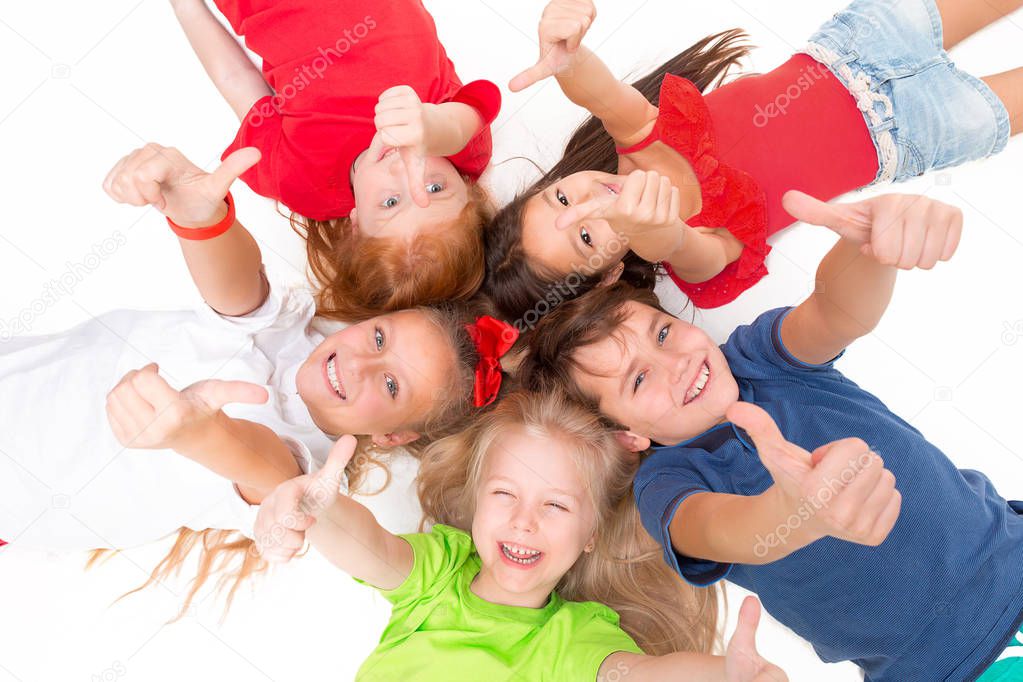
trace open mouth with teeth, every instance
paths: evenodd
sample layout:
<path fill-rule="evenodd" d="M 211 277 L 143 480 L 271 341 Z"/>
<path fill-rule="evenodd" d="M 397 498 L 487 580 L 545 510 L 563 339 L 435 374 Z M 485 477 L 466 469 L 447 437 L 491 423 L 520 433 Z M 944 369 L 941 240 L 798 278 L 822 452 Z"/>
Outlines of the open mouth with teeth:
<path fill-rule="evenodd" d="M 342 400 L 346 400 L 347 396 L 344 386 L 338 374 L 336 363 L 336 353 L 331 353 L 327 358 L 324 364 L 324 374 L 327 382 L 332 391 Z"/>
<path fill-rule="evenodd" d="M 538 563 L 543 556 L 543 552 L 518 545 L 504 542 L 499 542 L 499 547 L 504 558 L 516 565 L 524 567 L 532 566 Z"/>
<path fill-rule="evenodd" d="M 702 393 L 709 381 L 710 375 L 710 369 L 708 364 L 705 362 L 702 364 L 699 372 L 683 397 L 683 405 L 687 405 L 697 399 Z"/>

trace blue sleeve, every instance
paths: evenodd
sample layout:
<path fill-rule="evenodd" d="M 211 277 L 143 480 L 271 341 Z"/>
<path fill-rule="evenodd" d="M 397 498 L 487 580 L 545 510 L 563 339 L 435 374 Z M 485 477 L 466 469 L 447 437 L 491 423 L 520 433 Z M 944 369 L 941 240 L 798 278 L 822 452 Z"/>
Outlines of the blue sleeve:
<path fill-rule="evenodd" d="M 678 508 L 690 495 L 701 492 L 725 492 L 727 483 L 722 476 L 719 480 L 707 480 L 718 476 L 705 476 L 685 464 L 688 453 L 695 452 L 677 448 L 667 448 L 656 452 L 643 462 L 634 481 L 634 494 L 643 525 L 649 534 L 662 545 L 665 562 L 688 583 L 700 587 L 708 586 L 726 577 L 733 565 L 685 557 L 674 549 L 670 536 L 670 525 Z"/>
<path fill-rule="evenodd" d="M 824 364 L 810 364 L 797 359 L 785 346 L 781 337 L 781 328 L 785 319 L 794 308 L 786 307 L 771 310 L 763 313 L 751 324 L 738 327 L 729 337 L 722 349 L 734 373 L 740 376 L 749 376 L 753 378 L 768 378 L 760 375 L 780 372 L 785 374 L 827 371 L 835 371 L 833 365 L 845 351 Z"/>

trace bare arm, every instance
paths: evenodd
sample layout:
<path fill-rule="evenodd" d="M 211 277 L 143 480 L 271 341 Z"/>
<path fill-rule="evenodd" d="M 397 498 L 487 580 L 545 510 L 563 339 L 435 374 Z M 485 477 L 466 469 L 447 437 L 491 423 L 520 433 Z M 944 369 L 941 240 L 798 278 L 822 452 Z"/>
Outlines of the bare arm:
<path fill-rule="evenodd" d="M 482 127 L 483 120 L 475 108 L 460 102 L 447 102 L 439 104 L 423 103 L 424 122 L 425 152 L 427 156 L 451 156 L 461 152 Z"/>
<path fill-rule="evenodd" d="M 724 229 L 694 228 L 683 223 L 684 237 L 681 247 L 675 250 L 669 258 L 665 259 L 676 275 L 686 282 L 695 283 L 705 282 L 718 274 L 729 264 L 738 259 L 742 252 L 743 244 Z"/>
<path fill-rule="evenodd" d="M 138 206 L 152 205 L 179 226 L 187 230 L 215 225 L 225 219 L 228 209 L 225 198 L 233 182 L 260 159 L 259 151 L 249 147 L 234 152 L 211 174 L 193 164 L 177 150 L 152 143 L 131 153 L 116 164 L 104 181 L 104 190 L 117 201 Z M 269 287 L 262 272 L 261 251 L 252 236 L 236 219 L 227 231 L 213 238 L 201 240 L 179 238 L 179 244 L 193 280 L 204 300 L 220 314 L 236 316 L 248 313 L 260 306 L 268 297 Z"/>
<path fill-rule="evenodd" d="M 250 504 L 258 504 L 282 482 L 303 474 L 289 448 L 269 427 L 245 420 L 232 418 L 219 410 L 203 430 L 175 447 L 175 451 L 220 475 L 236 483 L 244 499 Z"/>
<path fill-rule="evenodd" d="M 170 0 L 175 14 L 191 45 L 213 83 L 241 121 L 256 101 L 265 96 L 274 93 L 266 82 L 260 70 L 250 59 L 233 35 L 215 17 L 203 0 Z"/>
<path fill-rule="evenodd" d="M 536 64 L 518 75 L 510 83 L 511 91 L 518 91 L 554 74 L 562 90 L 571 101 L 587 110 L 601 121 L 611 137 L 622 146 L 629 146 L 640 141 L 647 135 L 657 117 L 658 110 L 636 89 L 618 80 L 595 54 L 581 45 L 581 41 L 596 17 L 596 10 L 591 0 L 552 0 L 545 9 L 539 25 L 540 57 Z"/>
<path fill-rule="evenodd" d="M 782 339 L 789 352 L 804 363 L 819 364 L 831 360 L 855 340 L 871 332 L 879 322 L 891 301 L 898 269 L 931 269 L 938 261 L 951 259 L 959 243 L 963 222 L 962 212 L 957 208 L 923 196 L 890 194 L 851 204 L 826 204 L 802 193 L 788 192 L 783 199 L 786 209 L 799 220 L 827 227 L 843 237 L 818 265 L 816 291 L 786 317 L 781 330 Z"/>
<path fill-rule="evenodd" d="M 272 561 L 288 561 L 303 547 L 307 536 L 314 547 L 336 566 L 352 576 L 383 590 L 395 589 L 407 578 L 413 568 L 413 550 L 406 541 L 383 528 L 368 509 L 349 497 L 339 494 L 339 483 L 357 446 L 356 438 L 344 435 L 335 445 L 323 468 L 313 474 L 298 477 L 280 485 L 262 504 L 255 526 L 257 544 L 263 556 Z"/>

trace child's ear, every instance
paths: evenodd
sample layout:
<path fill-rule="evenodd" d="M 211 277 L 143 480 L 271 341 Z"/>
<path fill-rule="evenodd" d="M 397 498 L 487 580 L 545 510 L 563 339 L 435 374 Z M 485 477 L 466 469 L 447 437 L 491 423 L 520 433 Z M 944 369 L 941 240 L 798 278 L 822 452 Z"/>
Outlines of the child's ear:
<path fill-rule="evenodd" d="M 635 453 L 642 452 L 650 448 L 651 442 L 649 438 L 642 436 L 630 431 L 615 431 L 614 435 L 619 444 L 628 451 Z"/>
<path fill-rule="evenodd" d="M 597 285 L 601 287 L 610 286 L 619 280 L 624 270 L 624 262 L 619 262 L 610 270 L 603 274 L 600 283 Z"/>
<path fill-rule="evenodd" d="M 354 206 L 350 211 L 349 216 L 353 231 L 357 232 L 359 227 L 358 224 L 358 219 L 357 210 Z"/>
<path fill-rule="evenodd" d="M 372 436 L 372 440 L 373 444 L 379 447 L 391 448 L 405 445 L 413 442 L 419 439 L 420 435 L 417 431 L 404 431 L 389 433 L 381 435 L 377 434 Z"/>

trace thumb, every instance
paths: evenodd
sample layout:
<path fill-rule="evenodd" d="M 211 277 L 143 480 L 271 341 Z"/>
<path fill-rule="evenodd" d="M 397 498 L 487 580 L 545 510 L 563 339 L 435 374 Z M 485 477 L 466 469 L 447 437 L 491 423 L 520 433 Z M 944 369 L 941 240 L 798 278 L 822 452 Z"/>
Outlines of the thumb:
<path fill-rule="evenodd" d="M 310 482 L 302 501 L 302 508 L 306 513 L 315 515 L 328 507 L 339 493 L 340 485 L 345 479 L 345 469 L 355 453 L 358 443 L 356 437 L 349 435 L 344 435 L 334 444 L 323 467 L 312 475 Z"/>
<path fill-rule="evenodd" d="M 196 392 L 209 407 L 214 411 L 222 409 L 225 405 L 234 403 L 253 404 L 262 404 L 268 401 L 269 395 L 265 387 L 252 383 L 240 381 L 206 380 L 199 385 Z"/>
<path fill-rule="evenodd" d="M 751 403 L 737 402 L 730 406 L 725 414 L 727 419 L 747 432 L 752 439 L 762 462 L 777 483 L 779 474 L 783 474 L 797 482 L 810 470 L 809 454 L 786 440 L 772 417 L 762 408 Z"/>
<path fill-rule="evenodd" d="M 556 72 L 552 63 L 546 59 L 541 59 L 537 63 L 521 72 L 512 79 L 509 84 L 509 89 L 513 92 L 519 92 L 555 74 Z"/>
<path fill-rule="evenodd" d="M 406 169 L 410 193 L 415 203 L 422 208 L 430 205 L 430 197 L 425 188 L 426 160 L 416 149 L 409 147 L 400 147 L 399 152 Z"/>
<path fill-rule="evenodd" d="M 756 632 L 761 616 L 761 608 L 758 599 L 752 596 L 747 596 L 741 605 L 736 628 L 729 643 L 729 651 L 752 653 L 756 652 Z"/>
<path fill-rule="evenodd" d="M 609 195 L 588 200 L 580 204 L 570 206 L 557 217 L 555 223 L 556 230 L 564 230 L 588 218 L 597 217 L 603 217 L 604 211 L 615 203 L 617 196 Z"/>
<path fill-rule="evenodd" d="M 846 239 L 860 244 L 869 243 L 872 224 L 864 215 L 858 204 L 828 204 L 800 191 L 792 190 L 785 193 L 782 200 L 784 209 L 799 221 L 828 228 Z"/>
<path fill-rule="evenodd" d="M 226 195 L 234 181 L 261 160 L 261 153 L 256 147 L 245 147 L 230 154 L 211 174 L 211 179 L 216 190 L 222 198 Z"/>

